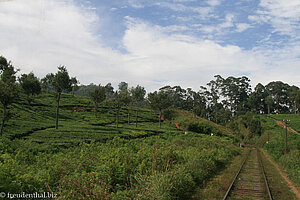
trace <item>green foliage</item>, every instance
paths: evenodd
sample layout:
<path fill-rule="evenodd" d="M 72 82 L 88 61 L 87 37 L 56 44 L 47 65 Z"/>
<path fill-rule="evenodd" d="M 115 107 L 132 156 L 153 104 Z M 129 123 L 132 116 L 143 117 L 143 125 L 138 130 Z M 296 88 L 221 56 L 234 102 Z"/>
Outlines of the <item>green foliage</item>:
<path fill-rule="evenodd" d="M 287 119 L 290 120 L 289 126 L 299 131 L 299 125 L 300 119 L 298 115 L 294 114 L 280 114 L 282 115 L 263 116 L 261 117 L 265 131 L 269 131 L 269 135 L 270 141 L 267 143 L 265 140 L 263 148 L 267 150 L 267 151 L 274 159 L 278 163 L 285 168 L 288 175 L 296 184 L 300 185 L 300 170 L 299 166 L 300 160 L 300 136 L 292 132 L 288 132 L 287 137 L 287 149 L 289 153 L 285 154 L 285 129 L 279 126 L 275 123 L 274 119 L 279 120 Z"/>
<path fill-rule="evenodd" d="M 260 83 L 258 83 L 254 89 L 254 90 L 249 97 L 248 101 L 248 105 L 251 109 L 255 109 L 258 113 L 262 113 L 266 114 L 267 112 L 267 105 L 270 106 L 270 104 L 267 100 L 268 96 L 267 98 L 268 94 L 266 88 Z M 269 104 L 267 104 L 268 102 Z"/>
<path fill-rule="evenodd" d="M 98 104 L 105 100 L 106 98 L 106 93 L 105 88 L 99 85 L 97 88 L 96 88 L 89 94 L 95 105 L 95 112 L 97 112 L 98 106 Z"/>
<path fill-rule="evenodd" d="M 177 110 L 173 109 L 175 110 L 172 110 L 172 121 L 178 124 L 181 128 L 197 132 L 197 133 L 208 134 L 213 133 L 214 135 L 225 136 L 229 138 L 233 139 L 234 143 L 238 139 L 232 134 L 232 130 L 229 129 L 223 126 L 219 125 L 215 123 L 199 117 L 190 112 Z"/>
<path fill-rule="evenodd" d="M 148 95 L 148 100 L 152 109 L 162 111 L 164 109 L 166 109 L 172 105 L 172 101 L 170 96 L 169 93 L 166 92 L 162 90 L 158 91 L 160 92 L 154 91 L 156 92 L 150 93 Z"/>
<path fill-rule="evenodd" d="M 69 76 L 68 72 L 65 66 L 59 66 L 58 69 L 57 73 L 54 76 L 52 84 L 54 88 L 54 90 L 58 93 L 60 93 L 64 91 L 69 92 L 71 89 L 71 83 L 72 85 L 71 78 Z"/>
<path fill-rule="evenodd" d="M 15 101 L 18 96 L 18 88 L 16 84 L 16 74 L 18 70 L 15 70 L 13 66 L 12 66 L 9 61 L 8 63 L 4 57 L 0 56 L 1 65 L 0 66 L 0 101 L 3 106 L 7 106 L 13 102 Z"/>
<path fill-rule="evenodd" d="M 90 93 L 98 87 L 98 86 L 92 83 L 88 85 L 82 85 L 78 86 L 78 89 L 73 92 L 75 95 L 84 96 L 88 97 Z"/>
<path fill-rule="evenodd" d="M 22 74 L 20 78 L 19 77 L 19 82 L 23 90 L 27 97 L 28 104 L 30 105 L 32 100 L 32 96 L 37 95 L 41 93 L 41 85 L 37 77 L 36 78 L 32 72 L 28 74 Z"/>
<path fill-rule="evenodd" d="M 111 101 L 113 101 L 113 105 L 118 108 L 121 108 L 121 106 L 124 106 L 129 104 L 131 100 L 131 97 L 129 92 L 126 87 L 123 87 L 123 90 L 121 90 L 117 92 L 116 93 L 116 97 Z"/>
<path fill-rule="evenodd" d="M 270 114 L 272 109 L 273 109 L 274 105 L 274 101 L 272 97 L 271 96 L 267 96 L 265 99 L 265 104 L 267 105 L 268 109 L 268 114 Z"/>
<path fill-rule="evenodd" d="M 241 116 L 242 120 L 243 125 L 244 123 L 245 128 L 248 128 L 253 135 L 258 135 L 259 137 L 262 133 L 262 126 L 259 117 L 255 115 L 255 114 L 251 112 L 247 112 L 245 115 Z"/>
<path fill-rule="evenodd" d="M 138 85 L 134 88 L 133 86 L 130 90 L 131 95 L 134 103 L 137 105 L 138 103 L 143 101 L 146 93 L 146 89 L 145 91 L 144 87 Z"/>
<path fill-rule="evenodd" d="M 24 104 L 25 99 L 20 99 L 19 104 L 15 104 L 11 111 L 16 115 L 7 123 L 7 128 L 9 139 L 1 138 L 0 143 L 0 190 L 6 192 L 17 193 L 46 192 L 54 191 L 62 199 L 186 199 L 192 195 L 196 186 L 206 181 L 231 160 L 240 151 L 225 137 L 212 137 L 201 134 L 191 133 L 185 135 L 170 123 L 164 122 L 161 129 L 157 128 L 155 115 L 151 116 L 149 110 L 139 108 L 139 128 L 126 124 L 127 107 L 120 107 L 120 125 L 118 129 L 113 126 L 116 112 L 111 107 L 101 106 L 99 110 L 104 118 L 96 119 L 91 111 L 91 102 L 89 98 L 70 95 L 63 93 L 61 97 L 61 110 L 60 115 L 61 127 L 58 131 L 52 126 L 52 122 L 55 117 L 55 103 L 52 99 L 56 95 L 52 92 L 39 95 L 32 106 Z"/>
<path fill-rule="evenodd" d="M 58 68 L 58 72 L 53 76 L 52 85 L 55 91 L 56 91 L 56 96 L 55 94 L 57 104 L 56 115 L 56 123 L 55 128 L 58 129 L 59 108 L 60 98 L 61 98 L 61 94 L 63 91 L 67 92 L 71 91 L 72 87 L 72 80 L 69 76 L 68 72 L 65 66 L 59 66 Z"/>
<path fill-rule="evenodd" d="M 169 120 L 174 120 L 176 117 L 176 113 L 174 109 L 165 109 L 162 113 L 162 114 L 164 118 L 164 119 Z"/>
<path fill-rule="evenodd" d="M 16 83 L 16 74 L 18 70 L 15 70 L 14 68 L 4 57 L 0 56 L 0 103 L 1 103 L 3 107 L 3 111 L 1 124 L 0 131 L 0 136 L 2 136 L 3 128 L 4 128 L 4 124 L 8 119 L 8 114 L 7 110 L 9 105 L 13 103 L 18 98 L 19 94 L 19 89 L 17 84 Z"/>
<path fill-rule="evenodd" d="M 253 143 L 255 139 L 256 138 L 261 135 L 263 131 L 263 127 L 261 124 L 260 118 L 255 113 L 251 112 L 247 112 L 246 114 L 240 116 L 235 118 L 235 119 L 230 121 L 227 125 L 230 128 L 234 131 L 236 135 L 240 137 L 244 142 Z"/>
<path fill-rule="evenodd" d="M 78 87 L 79 82 L 76 77 L 72 77 L 70 81 L 71 83 L 72 93 L 74 96 L 74 92 L 79 89 L 79 85 Z"/>
<path fill-rule="evenodd" d="M 122 83 L 121 81 L 118 85 L 120 91 L 125 90 L 129 89 L 128 88 L 128 83 L 122 81 Z"/>
<path fill-rule="evenodd" d="M 219 135 L 219 136 L 223 134 L 219 131 L 220 130 L 214 128 L 211 126 L 207 124 L 203 123 L 199 122 L 201 123 L 190 123 L 188 126 L 188 130 L 191 131 L 204 134 L 208 134 Z"/>
<path fill-rule="evenodd" d="M 34 150 L 35 143 L 29 142 L 22 148 L 16 150 L 14 154 L 2 154 L 1 159 L 0 172 L 2 191 L 7 192 L 30 192 L 37 191 L 41 192 L 50 188 L 53 191 L 59 193 L 60 198 L 66 199 L 99 198 L 107 199 L 111 198 L 122 199 L 131 198 L 154 199 L 170 199 L 187 198 L 191 195 L 196 184 L 201 184 L 219 169 L 231 160 L 233 156 L 239 153 L 238 149 L 226 141 L 220 138 L 216 139 L 210 137 L 176 136 L 168 134 L 162 136 L 155 136 L 143 139 L 129 140 L 116 138 L 103 144 L 99 143 L 95 143 L 87 144 L 83 143 L 76 147 L 70 148 L 57 153 L 51 154 Z"/>
<path fill-rule="evenodd" d="M 271 96 L 273 100 L 266 104 L 268 104 L 268 106 L 271 102 L 273 105 L 273 111 L 275 111 L 277 113 L 284 113 L 288 112 L 288 104 L 289 98 L 288 89 L 291 87 L 286 83 L 284 83 L 280 81 L 274 81 L 269 83 L 265 86 L 268 92 L 269 96 Z"/>
<path fill-rule="evenodd" d="M 161 123 L 162 113 L 163 110 L 169 108 L 172 104 L 172 99 L 169 91 L 164 90 L 164 88 L 163 88 L 158 92 L 156 91 L 152 93 L 149 93 L 147 99 L 148 100 L 151 107 L 151 108 L 155 110 L 159 110 L 160 114 L 159 119 L 159 127 L 161 127 Z"/>
<path fill-rule="evenodd" d="M 48 91 L 53 90 L 53 85 L 52 85 L 54 78 L 54 74 L 52 73 L 47 74 L 44 78 L 41 79 L 41 86 L 43 90 L 43 91 L 50 92 Z"/>

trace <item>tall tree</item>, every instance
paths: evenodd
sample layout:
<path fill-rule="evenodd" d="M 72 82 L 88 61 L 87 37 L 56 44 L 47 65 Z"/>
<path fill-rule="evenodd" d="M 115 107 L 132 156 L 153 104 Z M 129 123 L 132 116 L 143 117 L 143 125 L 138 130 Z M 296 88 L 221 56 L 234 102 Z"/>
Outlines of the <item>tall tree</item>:
<path fill-rule="evenodd" d="M 145 91 L 144 87 L 138 85 L 134 88 L 131 88 L 130 92 L 132 97 L 132 100 L 135 105 L 136 106 L 138 106 L 139 103 L 143 101 L 146 93 L 146 89 Z M 137 121 L 138 117 L 138 110 L 136 107 L 136 128 L 137 127 L 138 119 Z"/>
<path fill-rule="evenodd" d="M 107 98 L 113 98 L 115 94 L 113 86 L 112 87 L 111 83 L 109 83 L 105 85 L 106 95 Z"/>
<path fill-rule="evenodd" d="M 78 83 L 79 84 L 80 84 L 76 77 L 72 77 L 71 80 L 72 95 L 74 95 L 74 92 L 79 89 Z"/>
<path fill-rule="evenodd" d="M 242 77 L 238 77 L 238 78 L 230 76 L 224 80 L 223 80 L 221 88 L 222 88 L 222 94 L 224 98 L 228 101 L 229 101 L 229 105 L 230 109 L 233 114 L 242 114 L 246 113 L 249 109 L 247 105 L 249 96 L 251 92 L 251 87 L 249 83 L 250 81 L 251 80 L 244 76 Z"/>
<path fill-rule="evenodd" d="M 52 88 L 53 90 L 53 86 L 54 74 L 52 73 L 47 74 L 44 78 L 41 79 L 41 86 L 44 91 L 48 93 Z"/>
<path fill-rule="evenodd" d="M 269 96 L 271 96 L 274 102 L 274 111 L 277 113 L 286 113 L 289 111 L 288 104 L 288 90 L 290 86 L 287 84 L 280 81 L 273 81 L 266 85 L 266 89 L 267 89 Z"/>
<path fill-rule="evenodd" d="M 165 92 L 169 93 L 172 99 L 175 108 L 176 107 L 182 109 L 188 110 L 186 102 L 187 95 L 187 91 L 179 86 L 176 86 L 168 88 L 166 87 L 160 89 L 165 91 Z"/>
<path fill-rule="evenodd" d="M 106 98 L 106 94 L 105 87 L 104 87 L 100 85 L 96 88 L 91 92 L 90 91 L 90 96 L 94 103 L 95 109 L 95 116 L 97 116 L 98 107 L 99 103 L 103 102 Z"/>
<path fill-rule="evenodd" d="M 124 82 L 120 82 L 118 85 L 120 91 L 122 91 L 124 89 L 128 89 L 128 83 Z"/>
<path fill-rule="evenodd" d="M 124 88 L 121 90 L 117 91 L 113 100 L 113 103 L 117 109 L 116 116 L 116 128 L 118 128 L 119 122 L 119 115 L 121 107 L 125 105 L 129 105 L 128 104 L 130 101 L 130 94 L 128 90 L 126 89 L 128 88 Z"/>
<path fill-rule="evenodd" d="M 8 107 L 11 104 L 18 98 L 19 90 L 18 92 L 18 87 L 16 83 L 16 74 L 18 70 L 15 70 L 11 63 L 7 61 L 5 57 L 0 56 L 0 101 L 3 107 L 2 121 L 0 129 L 0 136 L 2 136 L 2 134 L 5 122 L 7 121 Z"/>
<path fill-rule="evenodd" d="M 28 104 L 31 105 L 31 101 L 33 100 L 33 96 L 41 93 L 41 84 L 38 78 L 34 76 L 33 72 L 32 72 L 28 74 L 22 74 L 20 78 L 19 77 L 19 82 L 23 90 L 27 97 Z"/>
<path fill-rule="evenodd" d="M 156 92 L 150 93 L 148 94 L 148 98 L 147 98 L 152 109 L 157 110 L 158 110 L 160 114 L 159 117 L 159 126 L 161 129 L 161 124 L 162 112 L 163 110 L 168 108 L 173 104 L 172 99 L 169 93 L 163 90 L 158 91 L 160 92 L 154 91 Z"/>
<path fill-rule="evenodd" d="M 271 113 L 271 109 L 272 109 L 274 105 L 274 101 L 272 97 L 271 96 L 267 96 L 265 99 L 265 103 L 267 106 L 267 110 L 269 115 Z"/>
<path fill-rule="evenodd" d="M 220 105 L 219 101 L 222 93 L 222 85 L 224 81 L 224 77 L 223 79 L 220 75 L 215 75 L 217 76 L 213 76 L 217 79 L 215 80 L 211 80 L 207 85 L 209 89 L 208 89 L 205 87 L 201 87 L 202 91 L 200 92 L 202 93 L 207 97 L 208 103 L 208 110 L 210 114 L 209 119 L 218 123 L 219 119 L 218 118 L 218 113 Z"/>
<path fill-rule="evenodd" d="M 59 66 L 58 68 L 58 72 L 54 75 L 53 82 L 53 86 L 56 93 L 55 97 L 56 97 L 57 108 L 56 109 L 56 123 L 55 128 L 58 129 L 59 108 L 60 98 L 61 98 L 61 94 L 63 91 L 67 92 L 71 91 L 71 79 L 67 70 L 65 66 Z"/>
<path fill-rule="evenodd" d="M 260 83 L 258 83 L 254 89 L 254 90 L 250 95 L 248 100 L 248 104 L 251 109 L 255 109 L 258 113 L 264 114 L 267 113 L 267 107 L 266 102 L 265 100 L 268 95 L 268 94 L 265 87 Z"/>
<path fill-rule="evenodd" d="M 296 86 L 292 85 L 294 86 L 290 86 L 288 90 L 288 94 L 289 102 L 290 111 L 292 111 L 296 114 L 299 110 L 300 102 L 300 89 Z"/>
<path fill-rule="evenodd" d="M 188 88 L 188 95 L 187 102 L 189 105 L 189 110 L 192 110 L 194 114 L 199 116 L 202 117 L 206 117 L 206 101 L 205 97 L 201 92 L 197 92 L 193 91 L 192 90 Z"/>
<path fill-rule="evenodd" d="M 129 84 L 125 82 L 121 82 L 118 84 L 119 90 L 120 92 L 121 90 L 124 95 L 126 92 L 126 101 L 123 101 L 124 106 L 127 106 L 128 114 L 127 113 L 128 117 L 128 124 L 130 124 L 130 115 L 132 103 L 132 97 L 129 90 L 128 85 Z"/>

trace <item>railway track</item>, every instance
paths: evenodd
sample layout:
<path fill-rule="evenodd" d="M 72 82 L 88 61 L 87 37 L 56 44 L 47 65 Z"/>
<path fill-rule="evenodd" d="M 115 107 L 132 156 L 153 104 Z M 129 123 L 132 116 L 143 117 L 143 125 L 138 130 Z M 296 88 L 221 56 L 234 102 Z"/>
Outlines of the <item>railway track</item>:
<path fill-rule="evenodd" d="M 236 199 L 242 199 L 253 200 L 251 199 L 260 200 L 265 200 L 267 199 L 272 200 L 272 197 L 265 174 L 259 150 L 255 148 L 249 149 L 249 151 L 239 170 L 235 176 L 223 199 L 223 200 Z"/>

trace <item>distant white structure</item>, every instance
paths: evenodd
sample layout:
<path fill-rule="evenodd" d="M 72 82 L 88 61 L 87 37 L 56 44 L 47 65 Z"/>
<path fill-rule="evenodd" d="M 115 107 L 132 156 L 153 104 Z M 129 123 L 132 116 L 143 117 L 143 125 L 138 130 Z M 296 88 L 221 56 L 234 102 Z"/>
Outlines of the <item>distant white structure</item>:
<path fill-rule="evenodd" d="M 213 136 L 215 134 L 212 133 L 209 135 Z"/>
<path fill-rule="evenodd" d="M 188 131 L 185 131 L 185 135 L 189 134 L 188 133 Z"/>

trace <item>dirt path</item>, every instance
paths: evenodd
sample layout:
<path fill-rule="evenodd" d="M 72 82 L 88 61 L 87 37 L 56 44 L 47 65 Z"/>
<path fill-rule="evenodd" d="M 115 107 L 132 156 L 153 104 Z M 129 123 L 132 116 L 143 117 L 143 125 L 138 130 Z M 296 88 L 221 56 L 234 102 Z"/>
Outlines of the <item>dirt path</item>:
<path fill-rule="evenodd" d="M 165 119 L 162 115 L 161 120 L 167 122 L 172 122 L 170 123 L 175 124 L 176 128 L 183 131 L 188 131 L 188 130 L 181 128 L 178 123 Z"/>
<path fill-rule="evenodd" d="M 281 169 L 279 167 L 270 157 L 262 148 L 261 151 L 262 153 L 263 151 L 264 156 L 267 158 L 270 163 L 272 163 L 277 170 L 281 176 L 286 182 L 292 191 L 299 200 L 300 200 L 300 192 L 294 184 L 290 181 L 285 172 L 281 171 Z"/>
<path fill-rule="evenodd" d="M 275 120 L 276 124 L 283 128 L 286 128 L 285 124 L 281 121 Z M 300 133 L 299 133 L 290 127 L 287 127 L 288 131 L 292 132 L 296 134 L 300 135 Z"/>

